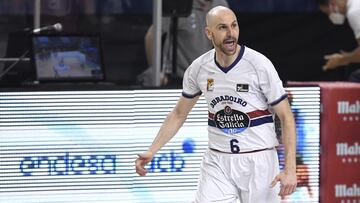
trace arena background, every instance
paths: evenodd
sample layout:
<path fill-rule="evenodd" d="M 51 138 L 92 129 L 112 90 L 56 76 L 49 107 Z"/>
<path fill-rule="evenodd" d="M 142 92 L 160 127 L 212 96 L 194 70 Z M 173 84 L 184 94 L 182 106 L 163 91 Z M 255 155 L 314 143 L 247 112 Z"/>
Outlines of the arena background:
<path fill-rule="evenodd" d="M 314 0 L 270 0 L 248 1 L 228 0 L 230 6 L 237 14 L 240 27 L 240 37 L 239 42 L 263 53 L 271 59 L 284 82 L 291 81 L 345 81 L 352 67 L 325 72 L 320 69 L 324 63 L 323 55 L 343 50 L 347 51 L 352 50 L 356 45 L 352 32 L 347 23 L 342 26 L 333 26 L 326 15 L 320 13 Z M 104 54 L 104 61 L 106 69 L 106 81 L 123 86 L 136 86 L 136 77 L 148 67 L 146 61 L 144 47 L 144 37 L 147 30 L 152 21 L 152 1 L 144 0 L 108 0 L 104 1 L 92 0 L 41 0 L 41 26 L 51 25 L 60 22 L 63 26 L 63 33 L 100 33 L 102 37 Z M 0 52 L 2 56 L 6 56 L 7 45 L 9 34 L 33 27 L 33 0 L 19 1 L 4 0 L 0 2 Z M 8 85 L 18 78 L 10 78 L 0 82 Z M 18 44 L 10 46 L 24 46 L 24 42 L 18 39 Z M 0 63 L 0 70 L 3 69 L 4 63 Z"/>
<path fill-rule="evenodd" d="M 146 0 L 2 0 L 0 4 L 0 57 L 7 58 L 9 48 L 24 48 L 26 42 L 18 40 L 9 44 L 10 35 L 33 27 L 34 1 L 41 1 L 41 25 L 63 24 L 62 34 L 101 34 L 106 80 L 99 83 L 80 82 L 68 83 L 22 83 L 33 79 L 32 67 L 29 61 L 21 62 L 8 74 L 0 80 L 0 202 L 12 203 L 85 202 L 165 203 L 190 201 L 196 188 L 201 156 L 207 145 L 206 126 L 206 107 L 203 99 L 198 103 L 181 131 L 155 158 L 148 167 L 151 172 L 148 177 L 138 177 L 134 171 L 134 162 L 137 153 L 144 151 L 151 142 L 166 115 L 174 105 L 180 94 L 179 86 L 169 90 L 157 87 L 143 89 L 136 81 L 136 77 L 147 68 L 144 49 L 144 36 L 152 20 L 152 1 Z M 285 85 L 290 96 L 292 110 L 296 119 L 298 139 L 297 157 L 299 180 L 297 191 L 282 202 L 360 203 L 359 143 L 360 121 L 360 88 L 358 84 L 338 83 L 346 80 L 349 73 L 356 66 L 325 72 L 321 71 L 324 55 L 342 50 L 349 51 L 356 46 L 351 29 L 347 23 L 341 26 L 333 26 L 326 16 L 319 12 L 314 0 L 243 0 L 228 0 L 230 7 L 236 12 L 240 27 L 240 43 L 260 51 L 271 59 Z M 1 61 L 0 74 L 10 63 Z M 280 164 L 283 158 L 283 148 L 279 145 Z"/>

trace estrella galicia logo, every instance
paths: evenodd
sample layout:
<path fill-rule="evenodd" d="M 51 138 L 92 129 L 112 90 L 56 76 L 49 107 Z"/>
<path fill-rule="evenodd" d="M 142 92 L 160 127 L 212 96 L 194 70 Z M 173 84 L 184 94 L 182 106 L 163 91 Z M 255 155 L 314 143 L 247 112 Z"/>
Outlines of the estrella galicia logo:
<path fill-rule="evenodd" d="M 183 141 L 182 146 L 182 153 L 175 153 L 173 149 L 168 153 L 162 153 L 155 156 L 149 164 L 149 166 L 148 171 L 157 173 L 158 172 L 180 172 L 186 167 L 186 163 L 184 158 L 183 153 L 194 153 L 195 147 L 195 143 L 193 139 L 189 138 L 188 138 Z"/>
<path fill-rule="evenodd" d="M 246 129 L 249 125 L 250 123 L 250 119 L 247 114 L 244 113 L 233 109 L 232 108 L 226 105 L 224 109 L 217 112 L 214 117 L 214 120 L 217 128 L 228 134 L 235 134 L 240 133 Z"/>

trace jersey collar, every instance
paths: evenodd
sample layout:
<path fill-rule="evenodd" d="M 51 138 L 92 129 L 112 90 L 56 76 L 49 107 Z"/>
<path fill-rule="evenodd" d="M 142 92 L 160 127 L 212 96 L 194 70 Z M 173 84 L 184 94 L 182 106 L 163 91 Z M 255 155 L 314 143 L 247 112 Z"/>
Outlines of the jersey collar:
<path fill-rule="evenodd" d="M 225 73 L 226 73 L 232 69 L 241 59 L 244 53 L 245 48 L 246 47 L 242 45 L 239 53 L 237 57 L 233 63 L 229 66 L 226 68 L 221 66 L 216 60 L 216 52 L 214 55 L 214 61 L 218 68 Z"/>

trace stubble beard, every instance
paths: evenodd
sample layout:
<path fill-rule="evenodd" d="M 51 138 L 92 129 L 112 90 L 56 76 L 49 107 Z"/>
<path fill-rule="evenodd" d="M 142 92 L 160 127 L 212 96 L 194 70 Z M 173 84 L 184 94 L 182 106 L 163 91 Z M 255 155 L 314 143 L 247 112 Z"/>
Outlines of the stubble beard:
<path fill-rule="evenodd" d="M 235 55 L 237 50 L 237 47 L 236 44 L 234 50 L 229 51 L 225 49 L 223 45 L 220 45 L 220 48 L 221 52 L 228 56 L 230 56 Z"/>
<path fill-rule="evenodd" d="M 236 54 L 237 50 L 237 39 L 233 38 L 230 39 L 234 40 L 235 44 L 235 46 L 233 50 L 230 50 L 230 51 L 225 48 L 225 44 L 224 46 L 226 40 L 229 40 L 227 39 L 225 40 L 220 43 L 213 43 L 217 46 L 215 47 L 218 47 L 222 53 L 228 56 L 232 56 Z"/>

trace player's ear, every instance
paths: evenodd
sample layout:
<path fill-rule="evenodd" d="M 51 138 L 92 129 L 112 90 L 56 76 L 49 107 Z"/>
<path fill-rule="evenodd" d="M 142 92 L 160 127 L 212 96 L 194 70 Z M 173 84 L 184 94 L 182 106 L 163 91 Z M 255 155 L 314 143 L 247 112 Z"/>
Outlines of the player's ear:
<path fill-rule="evenodd" d="M 210 27 L 205 27 L 205 33 L 208 39 L 211 40 L 212 40 L 212 34 L 209 28 Z"/>

